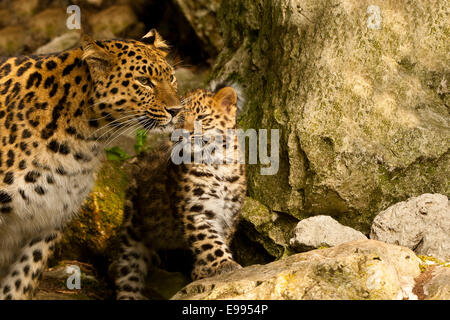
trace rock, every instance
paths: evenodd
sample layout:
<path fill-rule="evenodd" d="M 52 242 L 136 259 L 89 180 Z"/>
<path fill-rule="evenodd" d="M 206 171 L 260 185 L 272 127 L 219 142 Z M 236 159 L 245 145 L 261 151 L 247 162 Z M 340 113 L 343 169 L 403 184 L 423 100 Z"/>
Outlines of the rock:
<path fill-rule="evenodd" d="M 358 231 L 342 225 L 332 218 L 328 216 L 317 216 L 309 218 L 300 221 L 294 231 L 295 235 L 290 241 L 290 245 L 298 252 L 306 251 L 323 247 L 332 247 L 347 242 L 357 240 L 368 239 L 365 235 Z"/>
<path fill-rule="evenodd" d="M 39 289 L 33 299 L 36 300 L 103 300 L 112 296 L 112 291 L 108 288 L 106 283 L 97 276 L 94 266 L 76 261 L 62 261 L 56 266 L 52 267 L 45 271 L 39 284 Z M 80 288 L 69 288 L 67 285 L 68 280 L 74 273 L 76 267 L 80 272 Z M 69 281 L 73 285 L 76 281 Z"/>
<path fill-rule="evenodd" d="M 377 1 L 382 20 L 380 29 L 366 27 L 374 14 L 368 13 L 368 2 L 354 0 L 340 0 L 333 2 L 309 0 L 299 1 L 283 0 L 252 1 L 248 0 L 223 1 L 217 16 L 224 41 L 224 47 L 217 60 L 212 77 L 236 81 L 245 86 L 247 99 L 239 124 L 244 129 L 253 128 L 280 129 L 279 172 L 275 175 L 260 175 L 260 165 L 248 166 L 249 195 L 273 211 L 286 213 L 300 220 L 318 214 L 331 215 L 341 223 L 367 233 L 376 214 L 390 205 L 416 195 L 429 192 L 449 194 L 448 179 L 450 175 L 450 120 L 448 113 L 449 95 L 440 93 L 441 82 L 448 81 L 449 73 L 448 65 L 447 6 L 442 2 L 416 1 L 404 7 L 387 0 Z"/>
<path fill-rule="evenodd" d="M 24 20 L 30 19 L 31 16 L 36 13 L 38 8 L 39 8 L 39 0 L 14 0 L 11 5 L 11 9 L 14 14 Z"/>
<path fill-rule="evenodd" d="M 182 96 L 186 93 L 192 90 L 204 87 L 208 73 L 208 70 L 197 72 L 194 70 L 186 68 L 176 68 L 175 73 L 178 83 L 178 94 Z"/>
<path fill-rule="evenodd" d="M 416 284 L 412 292 L 417 295 L 419 299 L 428 300 L 450 300 L 450 263 L 447 267 L 441 266 L 430 267 L 418 277 L 416 279 Z"/>
<path fill-rule="evenodd" d="M 18 20 L 16 16 L 10 13 L 12 12 L 8 9 L 0 9 L 0 28 L 4 28 L 4 27 L 16 25 Z"/>
<path fill-rule="evenodd" d="M 60 52 L 74 47 L 80 44 L 80 34 L 77 32 L 68 32 L 55 38 L 51 41 L 43 46 L 38 48 L 35 53 L 38 54 L 46 54 Z"/>
<path fill-rule="evenodd" d="M 25 49 L 27 45 L 29 39 L 26 28 L 19 26 L 11 26 L 0 29 L 0 56 L 10 56 L 22 53 Z"/>
<path fill-rule="evenodd" d="M 170 272 L 160 269 L 155 268 L 150 271 L 146 281 L 147 285 L 145 295 L 148 298 L 152 300 L 158 300 L 162 299 L 167 300 L 171 298 L 175 294 L 186 285 L 189 283 L 189 279 L 180 272 Z"/>
<path fill-rule="evenodd" d="M 210 56 L 216 56 L 223 46 L 222 38 L 218 30 L 217 25 L 216 15 L 222 1 L 223 0 L 198 0 L 194 1 L 190 0 L 173 0 L 181 9 L 184 15 L 191 25 L 198 37 L 201 39 L 206 50 Z"/>
<path fill-rule="evenodd" d="M 289 216 L 272 212 L 265 206 L 259 202 L 251 198 L 247 197 L 241 211 L 241 224 L 247 237 L 251 240 L 262 245 L 267 252 L 274 257 L 279 258 L 285 254 L 289 246 L 289 239 L 292 237 L 294 228 L 299 221 Z"/>
<path fill-rule="evenodd" d="M 109 264 L 114 256 L 117 252 L 118 234 L 121 226 L 123 215 L 123 207 L 126 184 L 126 175 L 122 166 L 117 162 L 106 162 L 98 175 L 95 186 L 88 199 L 86 199 L 78 214 L 64 230 L 64 236 L 61 244 L 61 248 L 56 256 L 56 259 L 75 260 L 82 258 L 83 262 L 99 262 L 100 258 L 104 264 Z"/>
<path fill-rule="evenodd" d="M 87 3 L 91 5 L 93 5 L 99 7 L 102 5 L 103 0 L 86 0 Z"/>
<path fill-rule="evenodd" d="M 36 48 L 41 45 L 56 37 L 60 36 L 68 31 L 66 24 L 66 21 L 68 17 L 66 13 L 66 8 L 50 8 L 40 12 L 31 18 L 29 20 L 29 33 L 31 33 L 33 40 L 33 44 L 29 46 Z"/>
<path fill-rule="evenodd" d="M 126 36 L 133 39 L 136 38 L 138 39 L 144 35 L 145 35 L 145 26 L 138 19 L 132 8 L 127 5 L 114 5 L 100 12 L 89 17 L 89 22 L 92 27 L 94 37 L 98 39 L 106 39 Z"/>
<path fill-rule="evenodd" d="M 362 300 L 375 299 L 414 299 L 418 298 L 411 292 L 414 286 L 414 280 L 420 273 L 420 259 L 409 249 L 372 240 L 360 240 L 342 244 L 336 247 L 311 251 L 290 256 L 281 260 L 263 266 L 256 265 L 218 276 L 197 281 L 190 284 L 177 293 L 172 299 L 176 300 L 193 299 L 204 299 L 208 300 L 225 299 L 272 300 L 314 300 L 335 299 Z"/>
<path fill-rule="evenodd" d="M 373 223 L 371 229 L 370 238 L 389 243 L 396 244 L 410 248 L 417 254 L 435 257 L 439 259 L 449 261 L 450 259 L 450 204 L 446 195 L 434 194 L 425 194 L 396 204 L 378 214 Z"/>

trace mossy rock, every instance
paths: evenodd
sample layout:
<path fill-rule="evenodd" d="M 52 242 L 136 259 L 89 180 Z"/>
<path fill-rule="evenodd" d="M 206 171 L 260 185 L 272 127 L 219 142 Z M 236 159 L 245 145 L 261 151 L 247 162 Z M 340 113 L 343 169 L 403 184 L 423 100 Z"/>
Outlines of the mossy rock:
<path fill-rule="evenodd" d="M 265 206 L 259 202 L 249 197 L 245 199 L 245 200 L 241 213 L 241 221 L 240 230 L 251 240 L 262 246 L 269 254 L 275 258 L 280 258 L 289 252 L 289 240 L 293 235 L 294 229 L 298 222 L 298 220 L 287 215 L 274 212 L 272 212 Z"/>
<path fill-rule="evenodd" d="M 68 259 L 82 259 L 80 261 L 93 262 L 100 258 L 101 259 L 107 261 L 113 257 L 117 246 L 117 237 L 123 218 L 123 206 L 126 186 L 127 184 L 127 174 L 122 163 L 112 161 L 105 163 L 98 175 L 95 186 L 89 197 L 84 203 L 78 214 L 68 226 L 65 230 L 61 248 L 59 251 L 59 258 Z"/>
<path fill-rule="evenodd" d="M 424 193 L 439 193 L 450 196 L 449 180 L 450 172 L 450 128 L 448 83 L 450 75 L 448 56 L 450 45 L 448 38 L 448 8 L 444 2 L 408 1 L 400 5 L 396 2 L 383 0 L 376 3 L 381 13 L 381 29 L 368 28 L 372 13 L 367 11 L 372 2 L 355 0 L 340 0 L 330 6 L 329 1 L 230 0 L 222 2 L 218 17 L 225 44 L 214 68 L 212 77 L 237 81 L 245 87 L 247 102 L 240 118 L 240 128 L 280 129 L 280 170 L 275 176 L 260 175 L 260 165 L 248 165 L 249 195 L 272 211 L 286 213 L 300 219 L 315 215 L 330 215 L 341 223 L 367 233 L 376 214 L 393 204 Z"/>

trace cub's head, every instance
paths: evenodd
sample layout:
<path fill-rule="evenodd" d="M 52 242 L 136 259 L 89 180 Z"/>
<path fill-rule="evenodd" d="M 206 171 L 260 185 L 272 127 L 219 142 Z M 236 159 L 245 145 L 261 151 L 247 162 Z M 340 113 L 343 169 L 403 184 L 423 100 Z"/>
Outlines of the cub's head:
<path fill-rule="evenodd" d="M 224 85 L 220 85 L 210 90 L 200 89 L 191 92 L 186 95 L 183 100 L 184 109 L 183 114 L 184 120 L 183 129 L 194 132 L 194 124 L 201 125 L 201 129 L 205 132 L 209 130 L 213 130 L 219 133 L 226 134 L 228 129 L 236 129 L 236 125 L 238 110 L 238 101 L 241 98 L 233 87 Z"/>
<path fill-rule="evenodd" d="M 84 35 L 82 39 L 83 60 L 86 62 L 94 84 L 94 93 L 92 110 L 102 119 L 117 127 L 134 127 L 139 124 L 148 130 L 159 129 L 164 131 L 172 129 L 178 118 L 175 116 L 183 109 L 177 94 L 177 83 L 173 68 L 166 60 L 168 47 L 156 30 L 152 30 L 139 41 L 127 40 L 93 41 L 89 36 Z"/>

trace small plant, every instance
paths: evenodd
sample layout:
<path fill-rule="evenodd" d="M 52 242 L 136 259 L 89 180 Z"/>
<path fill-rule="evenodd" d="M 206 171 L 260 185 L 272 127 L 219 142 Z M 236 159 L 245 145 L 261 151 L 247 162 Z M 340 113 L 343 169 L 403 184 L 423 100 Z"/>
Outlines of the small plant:
<path fill-rule="evenodd" d="M 147 139 L 147 131 L 143 130 L 138 130 L 136 137 L 136 142 L 134 146 L 135 154 L 134 156 L 130 155 L 121 148 L 119 147 L 106 148 L 105 150 L 107 157 L 108 161 L 126 161 L 136 157 L 143 152 L 149 150 L 149 147 L 145 146 Z"/>

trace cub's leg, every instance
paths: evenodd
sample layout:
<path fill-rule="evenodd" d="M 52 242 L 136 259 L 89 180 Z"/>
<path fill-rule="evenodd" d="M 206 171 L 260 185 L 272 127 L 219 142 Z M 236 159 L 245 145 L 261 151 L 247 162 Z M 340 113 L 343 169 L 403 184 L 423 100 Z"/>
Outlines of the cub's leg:
<path fill-rule="evenodd" d="M 46 233 L 41 237 L 35 238 L 22 248 L 16 262 L 12 264 L 6 277 L 1 280 L 0 289 L 0 300 L 18 300 L 31 299 L 37 288 L 39 280 L 50 256 L 53 253 L 55 246 L 62 237 L 62 233 L 58 230 L 54 230 Z"/>
<path fill-rule="evenodd" d="M 189 205 L 183 205 L 185 210 L 181 215 L 185 231 L 185 235 L 191 249 L 195 257 L 194 268 L 191 275 L 193 280 L 209 277 L 241 268 L 241 266 L 233 260 L 232 254 L 229 248 L 228 232 L 227 228 L 219 217 L 223 216 L 221 212 L 214 212 L 205 208 L 212 208 L 215 206 L 208 206 L 208 201 L 200 201 L 198 202 L 193 202 Z"/>
<path fill-rule="evenodd" d="M 119 259 L 115 263 L 114 267 L 116 290 L 116 298 L 119 300 L 139 300 L 146 299 L 143 293 L 145 288 L 145 281 L 148 270 L 148 264 L 150 260 L 150 252 L 142 240 L 134 229 L 132 223 L 132 215 L 136 214 L 132 201 L 127 200 L 124 209 L 124 223 L 121 236 L 120 255 Z"/>

